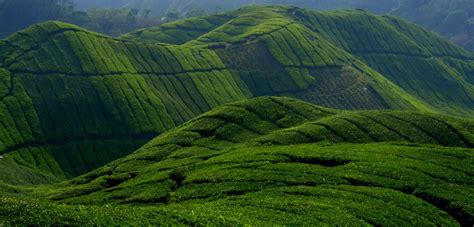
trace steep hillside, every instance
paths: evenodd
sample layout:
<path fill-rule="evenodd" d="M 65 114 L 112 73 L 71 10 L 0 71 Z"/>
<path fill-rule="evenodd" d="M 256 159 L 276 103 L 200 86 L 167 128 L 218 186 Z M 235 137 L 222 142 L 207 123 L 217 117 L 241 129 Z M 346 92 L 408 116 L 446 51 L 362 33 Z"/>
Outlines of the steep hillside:
<path fill-rule="evenodd" d="M 465 51 L 414 26 L 392 18 L 377 17 L 361 11 L 345 11 L 330 13 L 317 13 L 290 7 L 248 7 L 228 13 L 176 22 L 148 30 L 142 30 L 117 39 L 90 32 L 74 26 L 58 22 L 40 23 L 0 41 L 0 154 L 5 154 L 0 163 L 0 181 L 12 184 L 33 184 L 58 181 L 80 175 L 130 153 L 152 138 L 222 104 L 257 96 L 272 95 L 297 97 L 323 106 L 344 109 L 406 109 L 470 116 L 474 113 L 472 53 Z M 365 32 L 358 36 L 350 26 Z M 362 24 L 373 25 L 357 27 Z"/>
<path fill-rule="evenodd" d="M 132 154 L 85 175 L 53 187 L 42 187 L 35 193 L 69 205 L 58 206 L 55 202 L 45 202 L 18 211 L 18 204 L 31 204 L 13 199 L 4 199 L 0 201 L 6 223 L 30 223 L 21 218 L 31 212 L 36 219 L 46 223 L 65 223 L 74 218 L 93 223 L 113 223 L 113 217 L 122 217 L 123 223 L 154 224 L 180 223 L 191 224 L 248 224 L 338 224 L 353 223 L 377 225 L 452 225 L 473 223 L 473 173 L 474 121 L 432 114 L 406 111 L 341 111 L 319 107 L 290 98 L 262 97 L 221 106 L 156 138 Z M 110 216 L 99 218 L 96 213 L 107 212 Z M 39 210 L 50 209 L 53 215 L 46 215 Z M 75 210 L 79 204 L 88 206 Z M 121 209 L 129 211 L 122 214 Z"/>
<path fill-rule="evenodd" d="M 264 70 L 264 75 L 276 74 L 268 70 L 282 71 L 284 67 L 290 74 L 313 75 L 317 75 L 315 80 L 326 84 L 319 89 L 329 88 L 338 91 L 330 85 L 339 82 L 329 81 L 335 77 L 326 78 L 323 68 L 335 68 L 349 61 L 361 60 L 393 83 L 399 86 L 409 93 L 438 111 L 449 114 L 472 115 L 474 107 L 474 54 L 467 51 L 420 28 L 396 18 L 375 16 L 360 10 L 354 10 L 330 12 L 317 12 L 289 7 L 248 7 L 224 14 L 176 22 L 158 27 L 139 31 L 124 36 L 123 38 L 137 41 L 154 42 L 167 42 L 171 40 L 175 43 L 187 46 L 207 46 L 217 51 L 231 69 L 252 72 L 252 77 Z M 354 86 L 350 95 L 341 99 L 349 99 L 347 105 L 333 105 L 331 100 L 323 100 L 320 94 L 308 93 L 298 94 L 298 97 L 323 105 L 340 108 L 351 108 L 350 104 L 354 102 L 352 94 L 375 90 L 382 93 L 376 86 L 367 88 L 364 83 L 360 86 Z M 276 60 L 276 67 L 269 61 L 262 66 L 255 63 L 259 59 L 268 58 L 261 55 L 268 51 Z M 344 77 L 342 71 L 337 81 L 344 81 L 357 84 L 360 79 Z M 383 105 L 370 95 L 363 100 L 369 100 L 379 108 Z M 241 73 L 243 80 L 248 82 L 248 76 Z M 303 79 L 299 85 L 308 86 Z M 361 68 L 358 64 L 353 64 L 354 68 Z"/>
<path fill-rule="evenodd" d="M 53 22 L 33 26 L 26 30 L 14 34 L 0 44 L 0 73 L 2 80 L 0 139 L 0 153 L 8 155 L 0 164 L 2 171 L 2 179 L 17 183 L 23 181 L 38 182 L 35 177 L 21 177 L 14 175 L 23 173 L 12 169 L 12 165 L 19 164 L 23 167 L 37 167 L 53 180 L 75 176 L 98 167 L 112 160 L 131 152 L 151 138 L 188 120 L 218 105 L 248 97 L 250 94 L 241 81 L 230 73 L 214 51 L 173 46 L 151 45 L 138 44 L 111 38 L 89 32 L 73 26 L 57 22 Z M 37 176 L 38 168 L 32 168 Z"/>
<path fill-rule="evenodd" d="M 204 13 L 217 13 L 227 10 L 231 10 L 248 5 L 258 4 L 263 5 L 290 5 L 317 10 L 357 9 L 363 9 L 378 14 L 394 15 L 403 18 L 431 31 L 450 39 L 469 50 L 474 51 L 474 2 L 470 0 L 386 0 L 382 1 L 378 0 L 241 0 L 237 1 L 233 0 L 162 0 L 158 1 L 150 0 L 117 0 L 113 1 L 109 0 L 75 0 L 79 7 L 83 9 L 93 6 L 106 7 L 126 7 L 152 10 L 153 15 L 165 16 L 166 12 L 181 12 L 185 15 L 191 15 L 195 12 Z"/>

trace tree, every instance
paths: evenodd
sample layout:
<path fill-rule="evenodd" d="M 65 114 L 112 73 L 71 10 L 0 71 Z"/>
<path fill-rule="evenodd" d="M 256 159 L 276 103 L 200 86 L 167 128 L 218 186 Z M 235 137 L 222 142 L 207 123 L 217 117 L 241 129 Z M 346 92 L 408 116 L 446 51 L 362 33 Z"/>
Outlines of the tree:
<path fill-rule="evenodd" d="M 0 11 L 0 29 L 1 27 L 0 35 L 3 36 L 7 35 L 18 30 L 26 27 L 34 23 L 61 18 L 68 9 L 57 0 L 4 0 L 1 4 Z"/>
<path fill-rule="evenodd" d="M 208 14 L 205 10 L 200 7 L 193 7 L 193 8 L 186 12 L 186 17 L 190 18 L 191 17 L 197 17 L 206 16 Z"/>
<path fill-rule="evenodd" d="M 174 21 L 178 20 L 183 18 L 183 16 L 181 12 L 177 11 L 171 11 L 167 13 L 166 12 L 165 19 L 167 22 Z"/>
<path fill-rule="evenodd" d="M 149 18 L 149 14 L 153 11 L 148 9 L 146 10 L 144 10 L 144 18 L 147 19 Z"/>
<path fill-rule="evenodd" d="M 128 11 L 127 20 L 129 24 L 135 24 L 137 22 L 137 18 L 139 11 L 138 9 L 131 9 Z"/>

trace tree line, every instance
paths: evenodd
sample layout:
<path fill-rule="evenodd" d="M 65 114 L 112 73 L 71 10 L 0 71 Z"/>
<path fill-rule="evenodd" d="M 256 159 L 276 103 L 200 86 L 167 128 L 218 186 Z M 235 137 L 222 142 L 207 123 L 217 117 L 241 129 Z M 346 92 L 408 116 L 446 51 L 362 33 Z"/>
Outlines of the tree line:
<path fill-rule="evenodd" d="M 117 36 L 140 28 L 152 26 L 161 23 L 161 18 L 154 18 L 150 17 L 151 10 L 143 10 L 123 8 L 118 9 L 96 8 L 92 8 L 86 11 L 80 11 L 75 9 L 74 0 L 0 0 L 0 38 L 5 37 L 12 33 L 25 28 L 36 23 L 52 20 L 58 20 L 74 24 L 95 31 L 113 36 Z"/>

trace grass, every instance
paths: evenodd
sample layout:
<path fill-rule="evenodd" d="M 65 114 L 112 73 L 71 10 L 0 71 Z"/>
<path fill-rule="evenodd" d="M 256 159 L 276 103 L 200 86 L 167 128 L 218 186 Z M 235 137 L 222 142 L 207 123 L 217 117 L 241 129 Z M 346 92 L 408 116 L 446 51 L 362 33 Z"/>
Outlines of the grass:
<path fill-rule="evenodd" d="M 76 209 L 75 205 L 61 205 L 61 202 L 88 204 L 164 204 L 159 210 L 174 205 L 180 217 L 187 217 L 190 208 L 186 208 L 188 200 L 207 201 L 204 205 L 191 201 L 189 206 L 203 212 L 197 217 L 176 220 L 181 223 L 221 223 L 220 214 L 231 225 L 241 220 L 247 223 L 286 223 L 277 215 L 282 212 L 295 223 L 306 223 L 299 213 L 303 210 L 280 210 L 273 202 L 252 211 L 236 205 L 228 211 L 225 204 L 245 204 L 245 200 L 265 201 L 265 193 L 281 200 L 292 193 L 275 189 L 287 187 L 305 191 L 310 197 L 327 191 L 368 187 L 372 197 L 384 190 L 398 201 L 412 201 L 437 211 L 430 217 L 416 218 L 399 209 L 367 220 L 351 212 L 357 205 L 347 207 L 332 198 L 321 203 L 333 202 L 339 206 L 313 224 L 332 222 L 337 215 L 361 224 L 384 223 L 398 214 L 408 218 L 447 224 L 452 222 L 472 222 L 470 190 L 470 150 L 474 143 L 472 120 L 440 115 L 434 113 L 471 117 L 473 112 L 473 54 L 397 18 L 376 16 L 360 11 L 315 12 L 291 7 L 249 7 L 222 14 L 174 22 L 128 34 L 120 38 L 112 38 L 60 22 L 51 22 L 35 25 L 0 41 L 0 151 L 5 157 L 0 163 L 0 188 L 11 191 L 11 187 L 53 183 L 75 178 L 67 183 L 34 189 L 33 203 L 53 209 Z M 296 157 L 281 150 L 311 150 L 315 153 L 327 152 L 325 147 L 358 157 L 357 150 L 367 150 L 367 154 L 360 156 L 373 161 L 354 165 L 355 160 L 313 157 L 306 153 Z M 292 171 L 306 165 L 340 169 L 356 175 L 308 178 Z M 370 154 L 382 151 L 398 153 L 405 149 L 411 155 L 421 152 L 433 152 L 413 160 L 400 157 L 371 158 Z M 355 111 L 342 111 L 315 106 L 288 98 L 260 98 L 234 103 L 240 100 L 267 95 L 296 97 L 322 106 Z M 423 177 L 427 186 L 414 183 L 404 186 L 396 177 Z M 432 160 L 437 154 L 455 151 L 465 158 L 438 156 L 439 162 L 420 164 L 421 159 Z M 62 202 L 34 201 L 39 194 Z M 247 196 L 247 192 L 255 194 L 238 201 L 231 201 L 232 196 Z M 249 156 L 233 160 L 234 150 Z M 391 174 L 378 165 L 391 162 Z M 220 157 L 231 161 L 213 164 L 209 162 Z M 443 188 L 441 182 L 449 181 L 451 175 L 456 181 Z M 99 206 L 87 212 L 84 217 L 103 208 Z M 435 165 L 448 166 L 441 172 L 436 170 Z M 318 213 L 322 207 L 315 206 L 310 212 Z M 130 222 L 130 224 L 152 224 L 156 222 Z M 96 219 L 97 224 L 115 223 Z M 254 175 L 248 170 L 262 167 Z M 325 186 L 312 191 L 321 181 Z M 249 183 L 240 185 L 233 178 Z M 266 172 L 265 168 L 282 168 Z M 202 184 L 207 191 L 196 189 Z M 373 173 L 386 174 L 376 178 Z M 252 182 L 260 177 L 264 182 Z M 282 207 L 292 207 L 287 201 Z M 213 185 L 223 183 L 222 189 Z M 148 140 L 159 135 L 143 147 Z"/>
<path fill-rule="evenodd" d="M 155 138 L 132 154 L 84 175 L 62 183 L 24 189 L 2 199 L 3 211 L 0 216 L 8 224 L 42 223 L 49 224 L 68 224 L 72 219 L 89 224 L 167 224 L 171 223 L 194 224 L 336 224 L 354 223 L 376 225 L 432 225 L 465 225 L 473 222 L 472 151 L 472 120 L 408 111 L 341 111 L 324 108 L 290 98 L 260 97 L 219 107 Z M 157 213 L 159 218 L 148 218 L 151 213 Z M 97 215 L 104 212 L 110 214 L 106 218 Z M 17 203 L 30 205 L 20 209 Z M 118 215 L 120 222 L 113 222 Z M 308 216 L 318 217 L 311 220 Z"/>
<path fill-rule="evenodd" d="M 96 224 L 167 224 L 171 223 L 192 224 L 336 224 L 353 223 L 379 225 L 393 224 L 442 225 L 466 224 L 472 222 L 471 198 L 473 181 L 469 176 L 472 172 L 472 162 L 461 160 L 472 159 L 471 150 L 467 149 L 420 146 L 416 147 L 391 144 L 331 145 L 305 144 L 307 145 L 242 147 L 215 152 L 207 159 L 203 151 L 184 158 L 164 158 L 150 165 L 142 163 L 135 177 L 127 180 L 116 173 L 125 171 L 140 161 L 131 159 L 116 166 L 116 170 L 103 182 L 122 182 L 107 189 L 83 194 L 71 194 L 60 203 L 56 202 L 8 198 L 1 199 L 0 215 L 6 224 L 69 224 L 73 223 Z M 70 187 L 80 188 L 79 183 L 83 179 L 77 179 Z M 63 196 L 71 188 L 59 189 Z M 308 219 L 307 216 L 317 216 L 317 219 Z M 93 182 L 101 181 L 95 178 Z"/>

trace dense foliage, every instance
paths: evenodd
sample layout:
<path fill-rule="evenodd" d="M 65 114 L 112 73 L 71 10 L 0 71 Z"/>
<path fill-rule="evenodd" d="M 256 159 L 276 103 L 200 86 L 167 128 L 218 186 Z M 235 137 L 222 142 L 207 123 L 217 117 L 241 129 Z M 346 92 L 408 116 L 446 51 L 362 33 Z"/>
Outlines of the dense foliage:
<path fill-rule="evenodd" d="M 53 22 L 36 25 L 14 34 L 0 43 L 0 135 L 0 153 L 7 155 L 0 163 L 0 180 L 13 184 L 36 184 L 44 182 L 53 182 L 83 174 L 131 152 L 151 138 L 177 126 L 219 105 L 255 96 L 278 95 L 298 97 L 316 104 L 343 109 L 407 109 L 446 113 L 462 116 L 472 116 L 474 103 L 472 82 L 474 73 L 472 54 L 412 25 L 390 17 L 378 17 L 362 11 L 343 11 L 331 13 L 318 13 L 289 7 L 250 7 L 228 13 L 168 23 L 152 29 L 141 30 L 116 39 L 88 31 L 68 24 Z M 356 30 L 371 36 L 357 35 Z M 362 26 L 365 22 L 373 26 Z M 168 42 L 179 45 L 162 44 Z"/>
<path fill-rule="evenodd" d="M 74 7 L 74 0 L 0 0 L 0 37 L 5 37 L 17 31 L 36 23 L 54 20 L 63 21 L 87 28 L 92 30 L 110 35 L 116 36 L 141 28 L 156 25 L 162 22 L 158 19 L 151 19 L 150 12 L 146 10 L 140 11 L 136 9 L 129 8 L 117 9 L 93 8 L 87 11 L 76 11 Z"/>
<path fill-rule="evenodd" d="M 185 16 L 193 16 L 195 11 L 203 11 L 208 14 L 236 8 L 251 4 L 288 5 L 292 5 L 319 10 L 331 10 L 347 8 L 357 8 L 364 9 L 379 14 L 388 14 L 401 17 L 415 23 L 450 39 L 470 50 L 474 50 L 474 1 L 468 0 L 357 0 L 253 0 L 195 0 L 191 1 L 187 0 L 168 0 L 164 1 L 148 0 L 131 0 L 111 1 L 104 0 L 100 1 L 82 0 L 76 0 L 80 7 L 85 8 L 93 6 L 114 7 L 128 7 L 142 9 L 150 9 L 156 15 L 165 16 L 167 12 L 175 11 L 180 12 Z"/>
<path fill-rule="evenodd" d="M 78 178 L 58 185 L 38 187 L 33 193 L 17 187 L 18 194 L 24 193 L 22 200 L 13 197 L 0 199 L 0 219 L 6 224 L 68 224 L 72 223 L 99 224 L 178 224 L 341 224 L 354 223 L 376 225 L 468 225 L 473 223 L 473 150 L 461 147 L 474 147 L 474 121 L 418 112 L 392 111 L 370 111 L 346 112 L 323 108 L 289 98 L 264 97 L 230 104 L 215 109 L 187 123 L 156 138 L 132 154 Z M 27 198 L 45 197 L 50 200 L 36 201 Z"/>
<path fill-rule="evenodd" d="M 361 10 L 316 12 L 293 7 L 247 7 L 226 13 L 172 22 L 113 38 L 60 22 L 37 24 L 13 34 L 0 42 L 0 225 L 31 224 L 57 225 L 110 224 L 150 225 L 155 224 L 294 224 L 353 223 L 366 224 L 473 225 L 473 176 L 474 112 L 474 54 L 414 25 L 390 16 L 376 16 Z M 270 95 L 296 97 L 314 104 L 281 97 L 247 98 Z M 449 114 L 467 118 L 451 117 L 439 114 Z"/>

